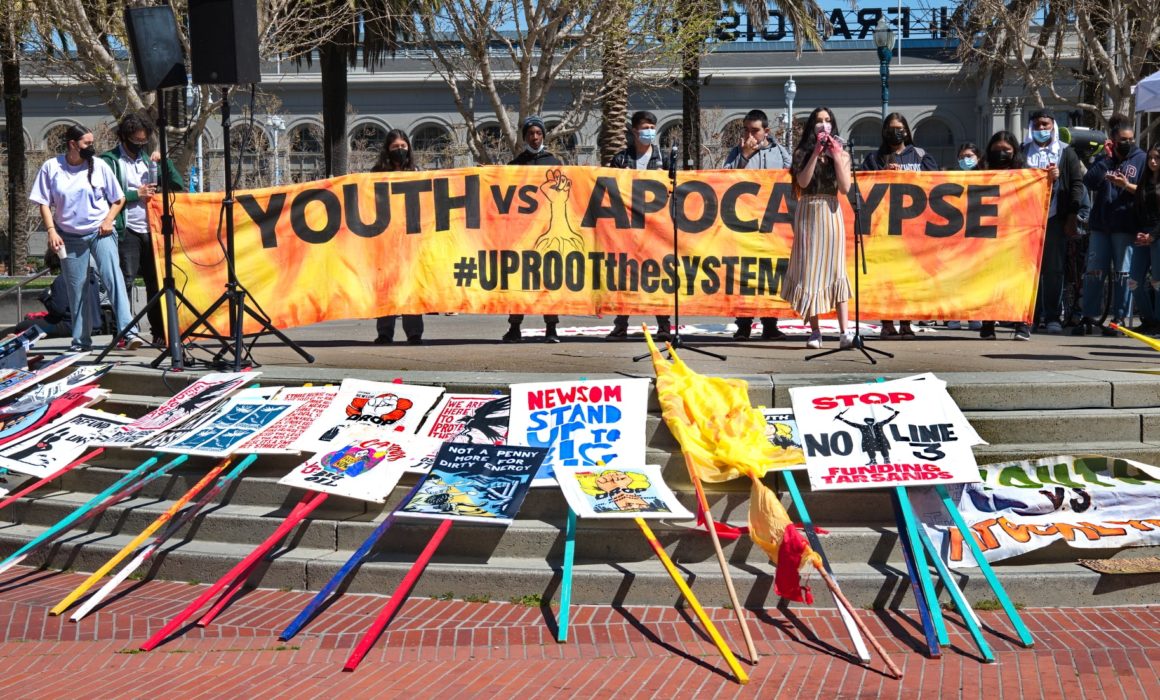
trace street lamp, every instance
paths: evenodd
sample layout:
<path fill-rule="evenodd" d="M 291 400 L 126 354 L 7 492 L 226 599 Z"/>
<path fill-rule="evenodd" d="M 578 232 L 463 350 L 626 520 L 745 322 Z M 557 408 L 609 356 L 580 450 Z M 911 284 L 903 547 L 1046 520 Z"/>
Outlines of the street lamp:
<path fill-rule="evenodd" d="M 274 169 L 274 186 L 281 185 L 281 166 L 279 154 L 279 136 L 285 129 L 285 122 L 283 118 L 277 115 L 272 115 L 267 117 L 266 123 L 271 130 L 273 138 L 272 143 L 273 147 Z"/>
<path fill-rule="evenodd" d="M 785 141 L 787 144 L 792 143 L 793 135 L 793 107 L 794 99 L 797 93 L 796 84 L 791 75 L 784 85 L 784 95 L 787 107 L 786 116 L 786 120 Z"/>
<path fill-rule="evenodd" d="M 877 48 L 880 65 L 882 114 L 884 120 L 888 112 L 889 100 L 889 67 L 897 37 L 895 33 L 884 17 L 880 18 L 874 29 L 874 42 Z"/>

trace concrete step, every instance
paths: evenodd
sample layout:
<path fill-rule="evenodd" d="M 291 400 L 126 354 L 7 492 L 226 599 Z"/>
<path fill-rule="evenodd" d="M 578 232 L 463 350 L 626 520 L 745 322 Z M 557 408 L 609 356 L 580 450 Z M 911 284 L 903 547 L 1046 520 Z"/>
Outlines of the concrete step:
<path fill-rule="evenodd" d="M 1160 592 L 1160 574 L 1126 577 L 1104 577 L 1073 563 L 995 567 L 1003 586 L 1016 604 L 1040 607 L 1068 607 L 1154 603 Z M 443 596 L 481 600 L 510 600 L 537 594 L 545 601 L 559 599 L 560 565 L 558 560 L 541 561 L 531 567 L 528 560 L 493 558 L 484 563 L 459 558 L 439 551 L 412 593 L 416 597 Z M 577 561 L 573 582 L 573 601 L 579 604 L 674 604 L 679 596 L 660 563 L 654 559 L 617 563 Z M 908 579 L 901 561 L 869 564 L 837 563 L 834 574 L 846 596 L 858 607 L 914 607 Z M 194 583 L 214 582 L 250 551 L 246 546 L 195 541 L 168 548 L 153 563 L 149 576 Z M 272 561 L 249 580 L 252 586 L 318 591 L 347 560 L 347 553 L 297 547 L 278 551 Z M 91 534 L 72 537 L 23 562 L 82 571 L 94 570 L 127 541 L 128 537 Z M 350 581 L 350 592 L 390 594 L 413 562 L 413 556 L 381 552 L 365 563 Z M 775 604 L 772 566 L 731 563 L 730 570 L 742 604 L 753 609 Z M 678 562 L 678 567 L 703 604 L 722 607 L 729 603 L 716 561 Z M 956 574 L 970 602 L 995 598 L 978 570 L 968 569 Z M 817 574 L 808 574 L 805 581 L 816 592 L 815 606 L 833 607 L 833 602 Z M 7 546 L 35 535 L 35 528 L 20 526 L 0 533 L 0 544 Z M 228 610 L 220 619 L 228 622 Z M 941 590 L 942 601 L 950 598 Z"/>

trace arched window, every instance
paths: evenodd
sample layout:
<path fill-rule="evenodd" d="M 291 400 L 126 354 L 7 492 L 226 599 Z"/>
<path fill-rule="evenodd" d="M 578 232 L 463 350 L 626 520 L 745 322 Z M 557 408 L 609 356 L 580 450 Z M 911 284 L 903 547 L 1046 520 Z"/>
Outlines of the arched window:
<path fill-rule="evenodd" d="M 45 135 L 44 144 L 44 149 L 48 154 L 53 155 L 64 153 L 67 147 L 67 138 L 66 133 L 72 124 L 58 124 L 47 131 Z"/>
<path fill-rule="evenodd" d="M 483 152 L 481 160 L 486 159 L 487 164 L 504 164 L 510 160 L 511 154 L 506 142 L 503 137 L 502 130 L 498 124 L 487 124 L 477 128 L 477 133 L 483 144 Z"/>
<path fill-rule="evenodd" d="M 411 140 L 413 151 L 413 160 L 416 166 L 421 169 L 437 169 L 453 167 L 453 161 L 451 149 L 454 142 L 451 134 L 445 127 L 435 124 L 428 124 L 418 128 L 412 133 Z"/>
<path fill-rule="evenodd" d="M 350 146 L 349 171 L 353 173 L 368 172 L 374 165 L 384 146 L 387 130 L 381 126 L 373 123 L 365 123 L 354 126 L 350 135 Z"/>
<path fill-rule="evenodd" d="M 285 177 L 286 182 L 306 182 L 323 178 L 325 174 L 325 165 L 323 143 L 323 134 L 321 128 L 311 123 L 293 127 L 287 134 L 288 172 Z"/>
<path fill-rule="evenodd" d="M 272 163 L 270 142 L 265 132 L 255 124 L 252 128 L 248 122 L 230 128 L 231 167 L 233 171 L 229 175 L 235 189 L 245 189 L 269 186 L 273 181 L 271 175 Z M 204 189 L 210 190 L 209 176 L 214 178 L 216 187 L 222 188 L 224 181 L 220 179 L 224 166 L 223 155 L 219 152 L 214 155 L 215 167 L 207 169 L 207 182 Z"/>
<path fill-rule="evenodd" d="M 682 122 L 678 120 L 666 125 L 660 129 L 658 142 L 662 150 L 667 153 L 671 148 L 674 143 L 679 143 L 683 135 L 683 126 Z"/>
<path fill-rule="evenodd" d="M 863 118 L 855 123 L 847 133 L 848 139 L 853 139 L 854 145 L 854 165 L 860 167 L 867 153 L 875 151 L 881 146 L 882 138 L 882 121 L 878 118 Z"/>
<path fill-rule="evenodd" d="M 561 136 L 557 135 L 550 138 L 546 144 L 547 150 L 556 155 L 560 160 L 566 164 L 573 165 L 578 163 L 579 140 L 575 133 L 571 133 Z M 545 123 L 546 128 L 549 133 L 559 125 L 559 121 Z"/>
<path fill-rule="evenodd" d="M 920 147 L 932 155 L 941 168 L 947 168 L 957 160 L 957 144 L 953 130 L 942 119 L 930 118 L 924 120 L 914 128 L 913 139 L 916 146 Z"/>

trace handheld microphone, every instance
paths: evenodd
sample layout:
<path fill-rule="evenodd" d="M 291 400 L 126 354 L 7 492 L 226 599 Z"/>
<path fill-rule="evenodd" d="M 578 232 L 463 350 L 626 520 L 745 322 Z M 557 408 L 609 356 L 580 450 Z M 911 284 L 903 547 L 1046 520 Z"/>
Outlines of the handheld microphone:
<path fill-rule="evenodd" d="M 669 175 L 670 179 L 675 181 L 676 177 L 677 168 L 679 153 L 678 145 L 674 142 L 671 147 L 670 154 Z"/>

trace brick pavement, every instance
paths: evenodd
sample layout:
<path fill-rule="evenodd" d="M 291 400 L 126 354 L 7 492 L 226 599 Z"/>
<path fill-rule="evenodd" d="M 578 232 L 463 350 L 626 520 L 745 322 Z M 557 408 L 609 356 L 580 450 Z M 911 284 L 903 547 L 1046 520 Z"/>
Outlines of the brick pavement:
<path fill-rule="evenodd" d="M 46 611 L 84 578 L 75 574 L 18 567 L 0 577 L 0 697 L 8 698 L 330 698 L 337 692 L 352 698 L 585 697 L 930 698 L 1160 698 L 1160 606 L 1109 608 L 1024 610 L 1024 619 L 1037 640 L 1034 649 L 1017 645 L 1001 613 L 981 612 L 998 663 L 980 664 L 965 628 L 950 614 L 952 644 L 937 661 L 919 654 L 921 630 L 912 610 L 861 612 L 906 676 L 900 683 L 885 676 L 877 659 L 870 670 L 851 662 L 842 624 L 834 610 L 772 608 L 748 612 L 761 659 L 745 688 L 733 682 L 715 648 L 685 610 L 663 607 L 576 606 L 569 644 L 554 642 L 553 610 L 502 602 L 476 603 L 415 598 L 409 600 L 355 674 L 341 673 L 342 662 L 385 601 L 384 596 L 348 595 L 340 598 L 290 643 L 277 642 L 277 635 L 312 595 L 257 588 L 239 597 L 208 630 L 194 627 L 150 653 L 137 653 L 135 648 L 199 593 L 202 586 L 164 581 L 126 583 L 122 594 L 78 624 Z M 731 610 L 710 609 L 710 615 L 737 648 L 744 648 Z"/>

